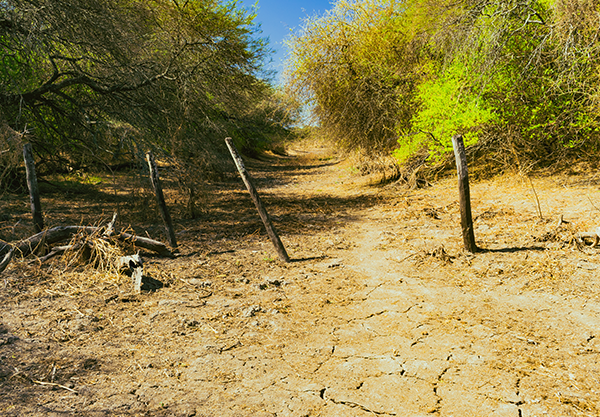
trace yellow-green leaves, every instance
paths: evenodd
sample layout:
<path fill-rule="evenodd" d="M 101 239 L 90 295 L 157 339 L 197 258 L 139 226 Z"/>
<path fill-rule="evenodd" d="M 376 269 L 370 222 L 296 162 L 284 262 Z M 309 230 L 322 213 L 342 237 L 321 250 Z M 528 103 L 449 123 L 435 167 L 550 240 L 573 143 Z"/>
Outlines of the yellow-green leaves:
<path fill-rule="evenodd" d="M 503 150 L 502 135 L 511 135 L 510 154 L 531 159 L 560 158 L 565 147 L 571 149 L 590 144 L 592 149 L 600 149 L 598 133 L 600 98 L 600 4 L 593 0 L 533 0 L 529 1 L 471 0 L 339 0 L 326 15 L 309 18 L 300 32 L 292 35 L 289 45 L 288 89 L 313 109 L 314 118 L 327 136 L 350 149 L 361 149 L 373 153 L 392 151 L 401 162 L 425 147 L 429 151 L 431 159 L 436 160 L 451 150 L 450 138 L 457 133 L 463 133 L 468 146 L 484 136 Z"/>
<path fill-rule="evenodd" d="M 408 137 L 400 137 L 399 142 L 400 148 L 394 152 L 400 160 L 410 156 L 410 152 L 406 152 L 407 148 L 412 150 L 424 147 L 428 149 L 431 158 L 435 160 L 447 153 L 452 151 L 451 137 L 457 133 L 463 134 L 467 146 L 476 143 L 478 138 L 478 128 L 497 119 L 494 114 L 488 107 L 483 97 L 484 91 L 477 85 L 472 85 L 474 77 L 467 63 L 457 60 L 445 70 L 439 70 L 437 75 L 432 74 L 431 78 L 421 83 L 417 89 L 416 99 L 419 104 L 419 110 L 414 116 L 411 122 L 414 134 Z"/>
<path fill-rule="evenodd" d="M 320 127 L 331 139 L 350 149 L 364 148 L 382 151 L 393 138 L 397 123 L 407 122 L 407 107 L 414 81 L 416 58 L 408 46 L 402 20 L 398 18 L 404 7 L 403 2 L 368 0 L 340 0 L 324 16 L 308 18 L 299 34 L 292 35 L 289 41 L 290 55 L 287 72 L 287 83 L 289 91 L 311 107 Z"/>

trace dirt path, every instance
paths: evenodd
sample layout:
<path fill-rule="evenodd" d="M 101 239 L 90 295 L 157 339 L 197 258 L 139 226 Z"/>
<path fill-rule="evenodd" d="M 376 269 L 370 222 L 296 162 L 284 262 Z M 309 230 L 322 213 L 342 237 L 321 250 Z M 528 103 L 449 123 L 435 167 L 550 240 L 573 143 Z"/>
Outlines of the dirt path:
<path fill-rule="evenodd" d="M 594 227 L 600 193 L 590 179 L 578 176 L 534 180 L 544 219 L 539 218 L 530 184 L 515 176 L 474 184 L 472 190 L 477 240 L 487 251 L 474 255 L 462 253 L 454 180 L 445 180 L 426 190 L 366 186 L 366 179 L 355 176 L 347 163 L 328 158 L 325 153 L 297 151 L 292 157 L 251 164 L 250 169 L 294 263 L 283 265 L 276 258 L 240 182 L 217 184 L 202 222 L 179 223 L 182 256 L 174 260 L 150 259 L 146 272 L 166 287 L 137 296 L 129 295 L 127 278 L 96 273 L 87 269 L 71 272 L 15 266 L 5 279 L 0 312 L 0 413 L 4 415 L 179 416 L 599 416 L 600 295 L 597 249 L 575 249 L 570 242 L 576 231 Z M 561 213 L 570 222 L 556 229 L 556 221 Z"/>

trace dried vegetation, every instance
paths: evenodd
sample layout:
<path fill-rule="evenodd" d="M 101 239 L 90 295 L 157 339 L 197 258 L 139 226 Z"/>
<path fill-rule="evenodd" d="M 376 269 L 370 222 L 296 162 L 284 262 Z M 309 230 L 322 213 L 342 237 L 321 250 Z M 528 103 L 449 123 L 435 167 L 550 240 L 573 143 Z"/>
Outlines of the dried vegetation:
<path fill-rule="evenodd" d="M 76 251 L 38 265 L 25 258 L 11 264 L 3 276 L 0 318 L 0 406 L 6 415 L 41 415 L 62 412 L 114 415 L 302 415 L 345 416 L 432 412 L 440 416 L 492 412 L 510 407 L 515 413 L 583 416 L 595 414 L 599 398 L 596 392 L 600 294 L 597 275 L 599 248 L 579 241 L 582 233 L 595 231 L 599 195 L 591 175 L 540 177 L 507 176 L 472 182 L 476 240 L 483 251 L 473 255 L 462 251 L 455 179 L 444 179 L 427 188 L 412 189 L 400 184 L 382 186 L 378 176 L 360 177 L 349 162 L 319 151 L 312 155 L 299 148 L 284 156 L 269 155 L 246 164 L 294 262 L 280 265 L 241 182 L 234 176 L 213 185 L 199 220 L 174 215 L 182 256 L 168 260 L 143 251 L 146 283 L 161 284 L 132 295 L 130 278 L 113 270 L 108 259 L 132 251 L 95 236 L 79 236 L 71 243 L 92 243 L 87 257 Z M 107 224 L 113 209 L 121 210 L 119 227 L 131 224 L 137 234 L 166 239 L 155 217 L 148 216 L 154 206 L 127 206 L 131 194 L 105 193 L 101 182 L 94 194 L 50 194 L 42 199 L 49 224 Z M 7 193 L 3 203 L 2 239 L 13 240 L 30 235 L 26 196 Z M 166 193 L 175 214 L 184 205 L 175 193 Z M 135 186 L 121 178 L 124 189 Z"/>

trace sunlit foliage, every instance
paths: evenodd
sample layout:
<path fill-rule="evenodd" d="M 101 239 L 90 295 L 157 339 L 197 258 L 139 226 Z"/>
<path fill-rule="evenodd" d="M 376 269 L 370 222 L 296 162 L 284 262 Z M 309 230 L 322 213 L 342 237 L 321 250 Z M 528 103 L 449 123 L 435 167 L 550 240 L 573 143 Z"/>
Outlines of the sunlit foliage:
<path fill-rule="evenodd" d="M 599 150 L 598 121 L 599 89 L 600 5 L 592 0 L 508 0 L 405 0 L 341 0 L 324 16 L 311 18 L 289 40 L 288 89 L 311 106 L 316 121 L 331 139 L 348 148 L 372 153 L 393 152 L 400 161 L 407 161 L 414 153 L 426 151 L 430 161 L 438 161 L 451 150 L 450 136 L 461 132 L 469 144 L 478 144 L 490 154 L 500 154 L 499 159 L 522 168 L 550 164 L 584 153 L 591 154 Z"/>
<path fill-rule="evenodd" d="M 146 150 L 153 149 L 195 169 L 209 171 L 217 165 L 219 153 L 224 152 L 223 137 L 232 136 L 247 149 L 254 149 L 269 141 L 269 132 L 253 128 L 265 122 L 265 113 L 278 118 L 278 113 L 266 109 L 276 105 L 275 92 L 262 68 L 270 52 L 266 40 L 261 38 L 253 12 L 243 9 L 238 1 L 191 0 L 6 0 L 0 3 L 0 101 L 3 120 L 15 131 L 27 133 L 42 161 L 55 166 L 95 164 L 110 165 L 141 157 Z"/>
<path fill-rule="evenodd" d="M 406 35 L 402 29 L 401 13 L 389 2 L 344 0 L 336 3 L 334 8 L 322 17 L 307 19 L 300 35 L 291 37 L 289 42 L 291 53 L 290 64 L 287 75 L 288 84 L 293 93 L 311 107 L 318 124 L 330 138 L 349 148 L 385 149 L 394 139 L 398 124 L 410 119 L 410 103 L 415 81 L 418 77 L 417 62 Z"/>

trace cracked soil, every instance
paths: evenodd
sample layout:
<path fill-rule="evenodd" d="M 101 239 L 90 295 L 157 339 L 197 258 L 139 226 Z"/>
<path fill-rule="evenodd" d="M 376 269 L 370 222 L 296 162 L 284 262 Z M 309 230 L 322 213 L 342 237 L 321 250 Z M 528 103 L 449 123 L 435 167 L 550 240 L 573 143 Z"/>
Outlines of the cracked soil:
<path fill-rule="evenodd" d="M 511 416 L 600 416 L 600 268 L 599 249 L 577 245 L 576 232 L 594 230 L 600 203 L 598 180 L 583 174 L 535 178 L 532 183 L 516 175 L 472 182 L 471 191 L 476 239 L 483 251 L 473 255 L 463 252 L 456 178 L 446 178 L 425 189 L 411 190 L 398 185 L 374 186 L 353 172 L 348 162 L 329 156 L 323 149 L 290 150 L 288 157 L 271 157 L 248 163 L 248 168 L 293 262 L 280 264 L 240 179 L 234 175 L 211 186 L 204 214 L 197 220 L 175 220 L 181 255 L 172 260 L 144 254 L 145 274 L 164 287 L 133 296 L 129 278 L 84 267 L 66 270 L 59 264 L 29 265 L 29 259 L 12 263 L 0 281 L 0 414 L 7 416 L 366 416 Z M 49 224 L 92 224 L 121 204 L 122 220 L 141 207 L 125 206 L 107 194 L 43 197 Z M 4 195 L 2 229 L 18 236 L 17 220 L 28 221 L 24 196 Z M 158 219 L 153 215 L 135 221 L 135 230 L 164 240 Z M 556 226 L 559 215 L 569 222 Z"/>

